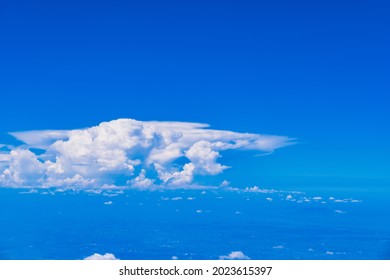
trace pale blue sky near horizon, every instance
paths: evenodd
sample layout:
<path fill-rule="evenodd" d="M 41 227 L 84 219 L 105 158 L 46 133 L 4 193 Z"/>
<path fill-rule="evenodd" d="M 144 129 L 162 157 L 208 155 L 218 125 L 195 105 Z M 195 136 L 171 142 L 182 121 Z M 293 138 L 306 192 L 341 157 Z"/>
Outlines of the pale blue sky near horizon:
<path fill-rule="evenodd" d="M 222 155 L 221 162 L 234 166 L 223 174 L 236 184 L 296 187 L 308 186 L 319 187 L 388 187 L 390 182 L 389 111 L 389 4 L 384 1 L 280 1 L 274 2 L 252 1 L 3 1 L 0 6 L 0 143 L 7 144 L 14 141 L 6 132 L 42 129 L 70 129 L 88 127 L 119 118 L 132 118 L 140 120 L 207 122 L 212 128 L 244 132 L 283 135 L 297 139 L 297 144 L 278 150 L 273 155 L 257 157 L 252 153 Z"/>

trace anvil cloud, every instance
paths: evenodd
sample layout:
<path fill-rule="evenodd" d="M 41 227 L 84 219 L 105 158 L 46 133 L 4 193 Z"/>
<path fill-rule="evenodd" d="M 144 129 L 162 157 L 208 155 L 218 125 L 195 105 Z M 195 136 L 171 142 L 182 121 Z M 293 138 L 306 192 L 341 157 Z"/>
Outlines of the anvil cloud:
<path fill-rule="evenodd" d="M 14 147 L 9 151 L 3 151 L 0 155 L 0 186 L 17 187 L 47 188 L 52 187 L 77 189 L 125 187 L 147 188 L 156 187 L 182 187 L 195 185 L 194 176 L 199 175 L 214 175 L 222 173 L 228 167 L 218 162 L 222 152 L 228 150 L 249 150 L 267 152 L 292 144 L 292 139 L 284 136 L 277 136 L 234 132 L 230 131 L 209 129 L 207 124 L 182 122 L 164 122 L 152 121 L 144 122 L 131 119 L 118 119 L 89 128 L 72 130 L 54 130 L 15 132 L 10 134 L 25 144 L 18 147 Z"/>

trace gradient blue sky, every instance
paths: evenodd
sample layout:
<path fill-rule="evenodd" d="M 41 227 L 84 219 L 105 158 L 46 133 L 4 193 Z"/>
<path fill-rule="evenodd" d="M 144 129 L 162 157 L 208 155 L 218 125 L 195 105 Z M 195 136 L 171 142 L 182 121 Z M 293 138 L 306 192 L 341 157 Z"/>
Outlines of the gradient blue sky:
<path fill-rule="evenodd" d="M 250 154 L 227 154 L 224 159 L 241 162 L 225 172 L 233 183 L 297 186 L 387 186 L 390 181 L 390 133 L 389 129 L 390 111 L 389 55 L 390 41 L 389 4 L 383 1 L 152 1 L 1 1 L 0 8 L 0 143 L 8 143 L 13 140 L 5 132 L 38 129 L 70 129 L 90 126 L 117 118 L 133 118 L 139 120 L 172 120 L 210 123 L 212 128 L 246 132 L 285 135 L 299 140 L 297 145 L 282 149 L 269 156 L 255 157 Z"/>

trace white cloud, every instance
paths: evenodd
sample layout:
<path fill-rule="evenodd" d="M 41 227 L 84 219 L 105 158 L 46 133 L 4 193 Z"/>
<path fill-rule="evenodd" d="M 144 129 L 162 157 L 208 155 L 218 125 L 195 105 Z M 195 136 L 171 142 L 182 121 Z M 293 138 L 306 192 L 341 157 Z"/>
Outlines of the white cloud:
<path fill-rule="evenodd" d="M 223 180 L 220 185 L 220 187 L 229 187 L 230 183 L 229 181 L 225 180 Z"/>
<path fill-rule="evenodd" d="M 338 203 L 360 203 L 364 201 L 360 200 L 359 200 L 351 198 L 347 198 L 345 199 L 334 199 L 333 202 Z"/>
<path fill-rule="evenodd" d="M 246 260 L 250 259 L 249 257 L 245 255 L 242 251 L 232 251 L 230 254 L 226 255 L 219 256 L 219 259 L 224 260 Z"/>
<path fill-rule="evenodd" d="M 20 194 L 34 194 L 38 193 L 38 191 L 34 189 L 31 189 L 27 191 L 20 192 Z"/>
<path fill-rule="evenodd" d="M 0 175 L 0 182 L 11 185 L 16 184 L 22 185 L 31 186 L 38 184 L 42 179 L 43 175 L 45 171 L 45 167 L 43 163 L 39 161 L 36 155 L 30 151 L 21 149 L 18 149 L 10 151 L 9 158 L 8 164 Z"/>
<path fill-rule="evenodd" d="M 335 199 L 334 202 L 337 203 L 347 203 L 348 201 L 344 199 Z"/>
<path fill-rule="evenodd" d="M 84 260 L 120 260 L 116 258 L 113 254 L 109 253 L 107 253 L 103 255 L 96 253 L 92 255 L 84 258 Z"/>
<path fill-rule="evenodd" d="M 143 122 L 130 119 L 120 119 L 108 122 L 104 122 L 95 127 L 73 130 L 53 130 L 16 132 L 11 134 L 26 144 L 0 154 L 0 185 L 11 187 L 50 187 L 78 189 L 131 187 L 139 188 L 195 186 L 194 177 L 199 176 L 220 174 L 228 167 L 218 162 L 224 150 L 237 149 L 271 152 L 279 148 L 292 144 L 292 139 L 282 136 L 264 135 L 209 129 L 207 124 L 180 122 Z M 32 152 L 29 148 L 38 148 L 44 151 L 38 155 Z M 118 183 L 115 178 L 124 178 L 126 183 Z"/>
<path fill-rule="evenodd" d="M 262 193 L 273 193 L 277 192 L 275 190 L 267 189 L 262 189 L 256 186 L 252 187 L 246 187 L 244 190 L 244 192 Z"/>
<path fill-rule="evenodd" d="M 128 181 L 127 184 L 134 187 L 139 188 L 148 188 L 152 186 L 153 186 L 155 180 L 151 179 L 146 177 L 146 173 L 145 169 L 142 169 L 139 175 L 133 179 Z"/>
<path fill-rule="evenodd" d="M 17 132 L 9 133 L 13 136 L 19 140 L 33 147 L 45 149 L 56 141 L 62 139 L 67 139 L 69 136 L 70 131 L 64 130 L 46 130 L 42 131 L 33 131 Z"/>

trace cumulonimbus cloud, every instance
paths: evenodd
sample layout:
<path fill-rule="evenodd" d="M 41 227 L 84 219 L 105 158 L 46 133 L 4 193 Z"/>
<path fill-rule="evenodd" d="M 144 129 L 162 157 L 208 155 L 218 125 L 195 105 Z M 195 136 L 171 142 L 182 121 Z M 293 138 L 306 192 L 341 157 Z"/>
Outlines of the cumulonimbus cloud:
<path fill-rule="evenodd" d="M 162 122 L 152 121 L 144 122 L 131 119 L 118 119 L 85 129 L 32 131 L 10 133 L 16 138 L 26 144 L 0 153 L 0 185 L 10 187 L 20 187 L 47 188 L 52 187 L 78 189 L 127 187 L 148 188 L 155 186 L 178 187 L 195 185 L 194 176 L 199 175 L 214 175 L 222 173 L 228 167 L 218 162 L 222 152 L 228 150 L 251 150 L 265 152 L 270 152 L 293 143 L 291 137 L 243 133 L 222 130 L 213 130 L 206 124 L 182 122 Z"/>

